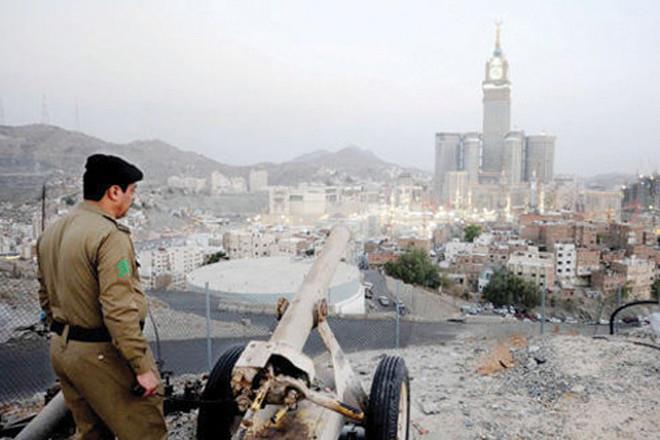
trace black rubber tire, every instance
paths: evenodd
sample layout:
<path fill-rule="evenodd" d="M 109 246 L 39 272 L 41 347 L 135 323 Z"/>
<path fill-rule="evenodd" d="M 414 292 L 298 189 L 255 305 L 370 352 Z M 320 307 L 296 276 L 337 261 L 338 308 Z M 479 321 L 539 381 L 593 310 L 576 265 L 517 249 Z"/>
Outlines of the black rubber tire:
<path fill-rule="evenodd" d="M 226 402 L 215 407 L 204 406 L 199 409 L 196 434 L 197 440 L 222 440 L 231 438 L 231 430 L 236 418 L 241 416 L 237 406 L 233 399 L 230 383 L 233 368 L 245 348 L 245 345 L 237 345 L 229 348 L 218 358 L 210 374 L 202 394 L 202 400 L 226 400 Z"/>
<path fill-rule="evenodd" d="M 410 406 L 410 392 L 408 372 L 404 360 L 397 356 L 386 356 L 378 364 L 371 387 L 369 401 L 366 416 L 366 423 L 365 428 L 366 440 L 397 440 L 399 417 L 399 406 L 402 386 L 405 386 L 406 412 L 405 416 L 406 426 L 403 440 L 408 440 L 409 436 Z"/>

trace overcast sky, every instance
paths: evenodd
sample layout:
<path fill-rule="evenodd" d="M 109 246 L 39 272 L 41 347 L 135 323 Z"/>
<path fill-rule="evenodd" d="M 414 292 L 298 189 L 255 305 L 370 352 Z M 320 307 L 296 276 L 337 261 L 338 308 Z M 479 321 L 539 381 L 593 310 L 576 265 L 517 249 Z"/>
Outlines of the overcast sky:
<path fill-rule="evenodd" d="M 184 149 L 196 151 L 228 164 L 248 164 L 264 160 L 283 161 L 307 152 L 356 145 L 373 151 L 385 160 L 432 170 L 435 131 L 481 131 L 484 64 L 493 51 L 495 20 L 503 20 L 502 45 L 511 67 L 513 125 L 531 134 L 543 131 L 557 135 L 556 172 L 586 175 L 617 171 L 649 171 L 660 164 L 660 1 L 492 1 L 238 1 L 198 0 L 180 1 L 0 0 L 0 90 L 6 125 L 26 124 L 41 120 L 41 96 L 46 94 L 51 124 L 76 129 L 75 107 L 78 102 L 81 131 L 114 142 L 158 138 Z"/>

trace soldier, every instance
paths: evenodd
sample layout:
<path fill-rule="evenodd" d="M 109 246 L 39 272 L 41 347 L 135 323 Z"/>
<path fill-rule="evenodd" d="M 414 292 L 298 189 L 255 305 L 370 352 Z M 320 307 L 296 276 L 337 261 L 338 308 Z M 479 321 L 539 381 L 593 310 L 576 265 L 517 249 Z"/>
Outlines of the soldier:
<path fill-rule="evenodd" d="M 50 347 L 51 363 L 60 381 L 65 400 L 73 415 L 79 439 L 165 439 L 167 435 L 163 412 L 162 391 L 159 374 L 151 351 L 142 331 L 147 311 L 147 302 L 140 285 L 130 230 L 116 221 L 126 215 L 132 203 L 136 184 L 144 176 L 138 168 L 115 156 L 96 154 L 87 158 L 86 170 L 83 176 L 83 201 L 67 215 L 46 229 L 37 242 L 40 286 L 40 303 L 53 332 Z M 145 390 L 143 395 L 136 395 L 130 391 L 138 384 Z"/>

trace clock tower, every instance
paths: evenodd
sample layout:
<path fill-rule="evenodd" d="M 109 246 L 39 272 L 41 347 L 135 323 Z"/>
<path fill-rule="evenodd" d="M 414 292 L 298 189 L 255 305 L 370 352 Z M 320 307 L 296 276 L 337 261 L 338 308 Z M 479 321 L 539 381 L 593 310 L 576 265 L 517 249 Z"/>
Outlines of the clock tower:
<path fill-rule="evenodd" d="M 495 48 L 493 54 L 486 64 L 485 73 L 485 79 L 482 84 L 483 94 L 483 158 L 482 169 L 486 172 L 502 173 L 505 135 L 510 131 L 511 87 L 508 77 L 508 63 L 502 51 L 500 43 L 500 23 L 497 22 Z"/>

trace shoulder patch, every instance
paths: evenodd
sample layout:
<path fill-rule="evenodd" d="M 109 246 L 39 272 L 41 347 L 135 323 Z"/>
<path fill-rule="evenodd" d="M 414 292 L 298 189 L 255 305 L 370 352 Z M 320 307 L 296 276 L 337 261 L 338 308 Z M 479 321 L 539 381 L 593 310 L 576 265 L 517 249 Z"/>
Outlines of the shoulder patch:
<path fill-rule="evenodd" d="M 131 271 L 131 267 L 129 262 L 127 258 L 121 258 L 116 265 L 118 277 L 123 279 L 130 275 Z"/>

